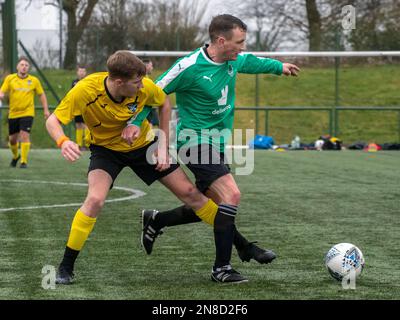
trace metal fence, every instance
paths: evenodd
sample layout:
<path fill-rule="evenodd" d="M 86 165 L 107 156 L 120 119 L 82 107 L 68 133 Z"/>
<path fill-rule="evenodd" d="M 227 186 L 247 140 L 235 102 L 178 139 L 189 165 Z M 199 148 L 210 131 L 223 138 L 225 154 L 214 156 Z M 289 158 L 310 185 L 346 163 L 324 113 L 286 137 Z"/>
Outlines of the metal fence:
<path fill-rule="evenodd" d="M 300 107 L 296 106 L 289 107 L 269 106 L 261 106 L 259 96 L 260 89 L 259 84 L 259 74 L 255 75 L 255 84 L 254 107 L 235 107 L 239 111 L 250 110 L 254 111 L 255 122 L 254 127 L 256 133 L 270 135 L 270 114 L 279 111 L 315 111 L 326 112 L 328 115 L 328 131 L 330 135 L 339 136 L 341 131 L 340 118 L 341 113 L 353 111 L 360 112 L 376 111 L 379 112 L 395 112 L 397 115 L 397 139 L 400 143 L 400 105 L 382 106 L 341 106 L 340 81 L 340 73 L 342 64 L 344 59 L 363 58 L 385 58 L 392 59 L 400 56 L 400 51 L 329 51 L 327 52 L 249 52 L 255 55 L 261 57 L 279 58 L 280 57 L 291 57 L 296 59 L 309 58 L 333 58 L 334 62 L 333 66 L 334 70 L 334 81 L 333 85 L 334 89 L 333 94 L 332 105 L 312 106 L 304 106 Z M 183 57 L 191 52 L 186 51 L 130 51 L 140 57 Z M 261 124 L 263 119 L 264 125 Z M 400 102 L 400 95 L 398 100 Z"/>
<path fill-rule="evenodd" d="M 294 111 L 298 112 L 303 111 L 320 111 L 328 113 L 328 120 L 327 125 L 329 134 L 332 136 L 340 136 L 341 132 L 340 125 L 340 118 L 339 114 L 346 111 L 379 111 L 377 112 L 390 111 L 397 113 L 397 140 L 400 144 L 400 106 L 386 107 L 372 107 L 364 106 L 362 107 L 334 107 L 336 108 L 328 107 L 236 107 L 235 110 L 238 111 L 253 111 L 258 113 L 263 112 L 264 114 L 264 124 L 263 131 L 259 130 L 259 125 L 255 132 L 262 133 L 267 136 L 270 134 L 270 113 L 277 111 Z"/>
<path fill-rule="evenodd" d="M 240 118 L 242 113 L 252 113 L 252 115 L 259 114 L 263 124 L 259 124 L 257 132 L 254 123 L 252 128 L 256 133 L 268 136 L 279 130 L 271 119 L 274 113 L 283 112 L 287 113 L 292 112 L 296 113 L 303 112 L 317 112 L 326 114 L 326 121 L 322 125 L 330 135 L 340 137 L 346 137 L 346 133 L 344 129 L 342 113 L 354 111 L 357 112 L 367 112 L 392 113 L 396 115 L 394 122 L 391 127 L 386 129 L 392 138 L 389 142 L 395 142 L 400 143 L 400 106 L 386 107 L 339 107 L 335 108 L 329 107 L 264 107 L 235 107 L 237 114 L 236 118 Z M 42 139 L 34 137 L 33 141 L 37 147 L 54 147 L 54 143 L 50 138 L 45 131 L 44 121 L 41 116 L 42 108 L 36 107 L 37 115 L 35 119 L 34 133 Z M 7 147 L 7 119 L 6 115 L 8 110 L 8 106 L 4 106 L 0 111 L 0 147 Z M 66 134 L 73 139 L 75 132 L 73 123 L 64 127 Z M 322 132 L 310 132 L 304 139 L 311 142 Z M 365 129 L 363 136 L 360 140 L 371 140 L 375 132 L 369 132 Z M 293 132 L 289 133 L 286 138 L 286 142 L 290 141 L 289 137 L 295 134 L 297 128 L 292 128 Z M 358 123 L 359 126 L 369 127 L 368 123 Z M 38 135 L 37 131 L 44 131 Z M 247 126 L 241 129 L 250 129 Z M 351 141 L 346 140 L 347 143 L 356 141 Z M 379 139 L 379 135 L 374 137 Z M 54 106 L 49 109 L 53 110 Z M 241 127 L 236 125 L 235 128 Z"/>
<path fill-rule="evenodd" d="M 312 132 L 306 138 L 310 140 L 318 134 L 323 133 L 328 133 L 335 136 L 341 136 L 347 129 L 346 124 L 349 120 L 344 116 L 353 113 L 377 113 L 379 118 L 382 115 L 390 115 L 390 126 L 375 129 L 375 133 L 382 129 L 390 133 L 385 136 L 390 137 L 391 142 L 400 141 L 400 105 L 397 105 L 397 101 L 400 101 L 400 96 L 397 89 L 392 89 L 392 92 L 396 92 L 396 97 L 389 99 L 393 105 L 384 104 L 381 106 L 372 105 L 380 101 L 369 102 L 366 100 L 356 104 L 357 106 L 349 105 L 345 106 L 341 105 L 340 79 L 340 75 L 343 59 L 363 58 L 374 59 L 381 57 L 387 58 L 400 57 L 400 51 L 391 51 L 389 52 L 274 52 L 270 53 L 260 52 L 253 52 L 256 56 L 265 57 L 274 57 L 315 58 L 334 58 L 334 78 L 332 78 L 331 97 L 322 102 L 320 106 L 275 106 L 269 105 L 268 101 L 260 102 L 259 96 L 258 75 L 255 76 L 254 104 L 250 102 L 251 107 L 236 107 L 237 114 L 236 119 L 240 119 L 242 115 L 249 113 L 249 118 L 254 119 L 253 123 L 241 124 L 243 128 L 250 128 L 254 129 L 256 133 L 268 135 L 276 133 L 279 129 L 276 124 L 277 114 L 286 114 L 295 118 L 300 113 L 308 112 L 321 114 L 323 132 Z M 181 57 L 186 55 L 190 52 L 182 51 L 165 52 L 163 51 L 131 51 L 140 57 Z M 7 105 L 0 109 L 0 146 L 5 146 L 7 133 L 6 128 L 6 115 Z M 73 134 L 72 126 L 67 126 L 67 133 Z M 34 127 L 35 130 L 42 120 L 37 121 L 35 117 L 36 123 Z M 289 140 L 288 135 L 295 133 L 293 131 L 286 135 L 284 139 Z M 299 126 L 305 126 L 308 124 L 298 123 Z M 368 124 L 364 124 L 367 132 L 368 128 Z M 50 145 L 50 142 L 46 142 L 44 146 Z M 235 122 L 235 127 L 241 126 Z M 390 74 L 390 78 L 397 75 Z M 372 134 L 364 136 L 372 137 L 373 133 Z M 380 85 L 385 85 L 384 80 Z M 361 104 L 366 101 L 366 105 Z"/>

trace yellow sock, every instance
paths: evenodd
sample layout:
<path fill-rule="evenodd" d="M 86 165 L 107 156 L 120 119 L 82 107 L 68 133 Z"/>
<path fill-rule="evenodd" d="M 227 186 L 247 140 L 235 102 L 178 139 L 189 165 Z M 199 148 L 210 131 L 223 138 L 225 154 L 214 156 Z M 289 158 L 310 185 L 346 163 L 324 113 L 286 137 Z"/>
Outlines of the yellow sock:
<path fill-rule="evenodd" d="M 211 225 L 215 225 L 214 224 L 215 217 L 218 211 L 218 206 L 213 200 L 209 199 L 207 203 L 200 209 L 196 211 L 195 210 L 196 215 L 200 218 L 205 222 Z"/>
<path fill-rule="evenodd" d="M 28 156 L 30 149 L 31 143 L 29 142 L 21 142 L 21 163 L 27 163 L 28 157 Z"/>
<path fill-rule="evenodd" d="M 13 155 L 13 158 L 14 160 L 18 158 L 19 154 L 18 153 L 18 143 L 13 145 L 9 143 L 10 144 L 8 144 L 11 151 Z"/>
<path fill-rule="evenodd" d="M 87 129 L 85 129 L 84 139 L 85 141 L 85 145 L 88 149 L 89 148 L 91 139 L 90 131 Z"/>
<path fill-rule="evenodd" d="M 76 131 L 76 141 L 79 147 L 82 147 L 83 145 L 84 130 L 81 128 L 77 128 Z"/>
<path fill-rule="evenodd" d="M 95 224 L 97 218 L 88 217 L 79 209 L 76 213 L 72 223 L 70 234 L 68 239 L 67 246 L 68 247 L 74 250 L 80 251 L 85 243 Z"/>

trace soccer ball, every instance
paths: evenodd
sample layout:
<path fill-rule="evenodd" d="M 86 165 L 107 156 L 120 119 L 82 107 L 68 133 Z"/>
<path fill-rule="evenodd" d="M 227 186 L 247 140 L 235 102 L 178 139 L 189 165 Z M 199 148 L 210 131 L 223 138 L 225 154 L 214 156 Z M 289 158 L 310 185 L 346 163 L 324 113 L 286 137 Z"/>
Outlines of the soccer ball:
<path fill-rule="evenodd" d="M 356 278 L 360 275 L 364 267 L 365 263 L 363 255 L 360 249 L 354 245 L 349 243 L 340 243 L 335 245 L 330 249 L 326 255 L 325 260 L 325 264 L 328 271 L 332 277 L 339 281 L 340 281 L 346 276 L 350 275 L 352 271 Z"/>

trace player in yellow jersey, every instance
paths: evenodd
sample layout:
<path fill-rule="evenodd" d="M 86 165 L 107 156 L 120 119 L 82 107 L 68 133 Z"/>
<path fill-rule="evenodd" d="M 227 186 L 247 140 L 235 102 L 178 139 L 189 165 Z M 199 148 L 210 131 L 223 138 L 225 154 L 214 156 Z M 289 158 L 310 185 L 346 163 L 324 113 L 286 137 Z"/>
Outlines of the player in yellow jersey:
<path fill-rule="evenodd" d="M 18 160 L 21 159 L 20 168 L 27 168 L 28 156 L 31 143 L 30 138 L 30 134 L 35 114 L 34 101 L 35 93 L 39 96 L 42 105 L 44 110 L 44 117 L 47 119 L 50 115 L 47 102 L 47 99 L 39 79 L 29 74 L 28 74 L 30 66 L 28 59 L 25 57 L 21 57 L 18 62 L 17 67 L 17 73 L 11 74 L 6 77 L 0 89 L 0 99 L 4 99 L 5 93 L 9 94 L 9 146 L 13 154 L 13 158 L 10 164 L 11 167 L 16 167 Z M 18 141 L 20 141 L 21 149 L 21 154 L 19 154 L 18 145 Z"/>
<path fill-rule="evenodd" d="M 75 115 L 75 125 L 76 141 L 79 146 L 81 150 L 85 150 L 89 145 L 89 142 L 85 140 L 87 139 L 88 135 L 86 135 L 87 131 L 86 126 L 81 115 L 79 114 L 80 115 Z M 81 80 L 87 75 L 87 70 L 85 66 L 81 64 L 77 66 L 76 72 L 77 78 L 72 81 L 71 88 L 72 88 Z"/>
<path fill-rule="evenodd" d="M 75 261 L 78 255 L 92 230 L 108 194 L 115 180 L 123 168 L 128 166 L 148 185 L 158 180 L 170 190 L 183 202 L 190 207 L 202 218 L 213 220 L 219 207 L 195 188 L 178 164 L 170 164 L 168 152 L 168 135 L 171 106 L 166 94 L 149 79 L 145 78 L 145 67 L 142 61 L 128 51 L 117 51 L 107 59 L 107 72 L 95 73 L 79 81 L 69 92 L 46 122 L 46 126 L 50 135 L 61 149 L 62 156 L 69 161 L 76 161 L 81 155 L 78 145 L 65 136 L 61 123 L 65 125 L 74 119 L 74 115 L 80 112 L 91 134 L 91 153 L 88 177 L 88 191 L 84 203 L 77 211 L 73 220 L 63 259 L 58 269 L 56 284 L 71 284 L 74 276 L 73 272 Z M 141 127 L 136 126 L 135 121 L 145 105 L 160 108 L 160 129 L 166 132 L 156 140 L 147 120 L 140 119 Z M 150 163 L 154 156 L 156 164 Z"/>
<path fill-rule="evenodd" d="M 158 126 L 159 124 L 159 120 L 157 111 L 153 108 L 151 108 L 151 110 L 148 115 L 147 118 L 147 119 L 153 127 L 154 126 Z M 148 58 L 144 58 L 146 59 L 142 59 L 142 60 L 146 67 L 146 77 L 149 77 L 150 79 L 150 75 L 152 74 L 154 68 L 152 60 Z"/>

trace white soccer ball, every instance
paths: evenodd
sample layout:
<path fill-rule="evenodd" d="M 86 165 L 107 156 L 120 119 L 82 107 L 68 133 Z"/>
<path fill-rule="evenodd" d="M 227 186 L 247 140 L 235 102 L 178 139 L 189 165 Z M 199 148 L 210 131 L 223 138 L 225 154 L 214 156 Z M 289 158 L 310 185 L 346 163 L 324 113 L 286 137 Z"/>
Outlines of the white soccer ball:
<path fill-rule="evenodd" d="M 326 255 L 325 260 L 325 264 L 328 271 L 332 277 L 339 281 L 340 281 L 346 276 L 350 275 L 350 273 L 355 271 L 355 277 L 358 277 L 361 273 L 364 267 L 365 263 L 364 259 L 363 254 L 359 248 L 354 245 L 350 243 L 340 243 L 335 245 L 330 249 Z"/>

